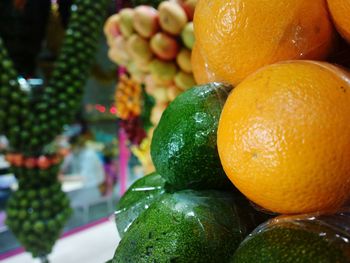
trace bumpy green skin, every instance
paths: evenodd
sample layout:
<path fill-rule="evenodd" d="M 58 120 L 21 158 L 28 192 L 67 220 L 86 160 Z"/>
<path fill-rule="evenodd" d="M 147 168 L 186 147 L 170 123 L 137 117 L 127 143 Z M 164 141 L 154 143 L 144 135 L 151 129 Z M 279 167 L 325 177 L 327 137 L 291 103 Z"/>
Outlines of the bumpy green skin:
<path fill-rule="evenodd" d="M 117 205 L 116 216 L 116 223 L 117 227 L 120 237 L 123 237 L 125 233 L 137 217 L 165 192 L 164 187 L 165 181 L 160 175 L 156 173 L 152 173 L 139 179 L 133 184 L 129 188 L 120 200 Z"/>
<path fill-rule="evenodd" d="M 104 18 L 109 4 L 108 0 L 97 1 L 93 0 L 73 0 L 70 20 L 62 48 L 47 86 L 43 90 L 26 92 L 22 90 L 17 79 L 18 74 L 15 69 L 3 42 L 0 37 L 0 134 L 4 134 L 8 137 L 12 150 L 27 157 L 37 157 L 45 154 L 45 146 L 61 133 L 64 125 L 71 122 L 80 106 L 83 88 L 91 65 L 93 61 Z M 14 196 L 11 196 L 7 210 L 7 223 L 26 250 L 31 252 L 34 257 L 43 256 L 49 253 L 70 214 L 69 201 L 65 195 L 60 189 L 60 185 L 57 181 L 58 165 L 45 169 L 29 169 L 22 167 L 11 167 L 19 182 L 19 189 Z M 54 189 L 49 196 L 45 188 Z"/>
<path fill-rule="evenodd" d="M 151 147 L 151 156 L 157 171 L 160 174 L 171 184 L 178 189 L 184 189 L 188 188 L 197 189 L 218 189 L 232 186 L 225 174 L 221 165 L 217 149 L 217 128 L 222 108 L 232 87 L 222 84 L 212 83 L 206 85 L 194 87 L 178 96 L 168 107 L 164 112 L 158 125 L 154 132 Z"/>
<path fill-rule="evenodd" d="M 7 217 L 6 222 L 19 240 L 34 257 L 42 256 L 49 254 L 65 223 L 71 213 L 71 209 L 69 205 L 69 201 L 65 194 L 61 191 L 61 187 L 59 183 L 55 183 L 49 187 L 45 187 L 33 189 L 29 188 L 20 189 L 13 194 L 7 205 Z"/>
<path fill-rule="evenodd" d="M 161 262 L 196 263 L 227 262 L 246 235 L 259 223 L 255 219 L 256 212 L 250 207 L 245 199 L 235 197 L 233 193 L 210 190 L 200 191 L 184 190 L 173 194 L 165 193 L 137 218 L 120 243 L 113 258 L 113 263 L 144 262 Z"/>
<path fill-rule="evenodd" d="M 89 0 L 74 0 L 69 24 L 61 50 L 50 79 L 47 86 L 40 92 L 28 94 L 20 89 L 16 71 L 2 40 L 0 38 L 0 132 L 6 135 L 9 139 L 11 147 L 17 152 L 21 152 L 30 156 L 40 154 L 44 146 L 52 141 L 62 130 L 64 125 L 71 122 L 80 106 L 84 86 L 91 65 L 94 59 L 99 38 L 109 2 L 108 0 L 99 1 Z"/>
<path fill-rule="evenodd" d="M 335 244 L 327 241 L 326 237 L 319 236 L 318 233 L 310 232 L 306 229 L 298 228 L 291 228 L 280 226 L 275 226 L 270 229 L 256 234 L 244 241 L 234 255 L 231 261 L 233 263 L 314 263 L 350 263 L 350 258 L 345 256 L 342 250 Z M 323 228 L 327 233 L 327 226 L 319 226 L 319 231 L 322 232 Z"/>

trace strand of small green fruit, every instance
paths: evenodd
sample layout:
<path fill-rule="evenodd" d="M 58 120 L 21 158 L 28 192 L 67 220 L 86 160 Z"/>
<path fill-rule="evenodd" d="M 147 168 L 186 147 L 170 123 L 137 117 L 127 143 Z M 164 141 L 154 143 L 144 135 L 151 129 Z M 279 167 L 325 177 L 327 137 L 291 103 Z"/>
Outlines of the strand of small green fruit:
<path fill-rule="evenodd" d="M 34 257 L 44 256 L 50 253 L 54 244 L 58 237 L 66 221 L 70 216 L 72 211 L 69 205 L 69 201 L 65 194 L 62 192 L 60 184 L 57 182 L 48 187 L 43 186 L 33 189 L 21 189 L 15 192 L 14 194 L 7 204 L 7 218 L 6 222 L 19 240 Z M 50 175 L 55 176 L 55 174 Z"/>
<path fill-rule="evenodd" d="M 62 48 L 49 82 L 42 92 L 36 96 L 30 96 L 20 89 L 17 79 L 17 75 L 12 62 L 1 39 L 0 40 L 0 70 L 1 74 L 0 91 L 1 96 L 0 105 L 0 128 L 9 138 L 11 147 L 17 152 L 22 152 L 28 155 L 36 155 L 41 152 L 43 147 L 54 139 L 55 136 L 61 132 L 64 125 L 72 121 L 76 111 L 79 107 L 82 96 L 82 89 L 87 77 L 87 74 L 93 60 L 97 45 L 101 27 L 106 9 L 108 1 L 78 0 L 72 5 L 72 11 L 70 21 Z"/>
<path fill-rule="evenodd" d="M 35 257 L 41 257 L 49 254 L 71 212 L 69 201 L 61 189 L 60 183 L 57 182 L 57 176 L 60 160 L 43 155 L 43 148 L 61 132 L 64 125 L 72 121 L 76 111 L 79 107 L 82 95 L 82 90 L 91 64 L 93 60 L 101 27 L 107 6 L 108 0 L 99 1 L 87 0 L 77 0 L 73 3 L 70 21 L 61 51 L 48 85 L 41 92 L 31 93 L 22 90 L 17 79 L 17 73 L 0 37 L 0 132 L 5 134 L 9 139 L 13 152 L 11 167 L 19 182 L 19 190 L 10 198 L 7 208 L 7 223 L 21 243 Z"/>
<path fill-rule="evenodd" d="M 17 78 L 17 74 L 12 61 L 9 57 L 8 53 L 5 47 L 2 39 L 0 38 L 0 108 L 0 131 L 8 136 L 11 145 L 15 148 L 20 148 L 20 140 L 18 140 L 17 136 L 20 132 L 20 128 L 22 121 L 21 117 L 26 115 L 29 104 L 29 100 L 27 94 L 21 90 Z"/>

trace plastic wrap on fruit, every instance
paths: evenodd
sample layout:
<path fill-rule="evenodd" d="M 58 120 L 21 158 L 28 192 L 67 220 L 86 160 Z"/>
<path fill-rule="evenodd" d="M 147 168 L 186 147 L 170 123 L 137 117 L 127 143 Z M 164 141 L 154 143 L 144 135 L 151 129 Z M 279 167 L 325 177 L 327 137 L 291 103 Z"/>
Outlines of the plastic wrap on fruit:
<path fill-rule="evenodd" d="M 235 253 L 231 261 L 235 263 L 254 262 L 296 262 L 305 263 L 303 262 L 345 263 L 350 262 L 350 209 L 348 208 L 333 214 L 311 214 L 291 216 L 283 216 L 275 218 L 263 224 L 256 229 L 243 241 L 238 249 Z"/>
<path fill-rule="evenodd" d="M 141 178 L 131 185 L 128 190 L 120 200 L 117 206 L 117 209 L 115 213 L 117 228 L 120 236 L 123 237 L 125 233 L 134 221 L 143 211 L 147 209 L 153 201 L 157 199 L 160 195 L 164 193 L 164 189 L 165 181 L 158 173 L 152 173 Z"/>
<path fill-rule="evenodd" d="M 264 66 L 286 60 L 305 59 L 322 60 L 331 54 L 335 41 L 335 32 L 328 12 L 327 1 L 306 1 L 300 0 L 294 1 L 284 0 L 264 1 L 236 0 L 222 0 L 218 1 L 200 0 L 196 6 L 196 10 L 193 21 L 194 25 L 195 48 L 202 53 L 202 58 L 198 59 L 199 52 L 195 53 L 198 62 L 198 70 L 194 70 L 195 78 L 204 78 L 206 72 L 205 67 L 209 68 L 216 75 L 214 81 L 228 82 L 233 85 L 237 85 L 249 75 Z M 313 14 L 306 15 L 311 9 Z"/>
<path fill-rule="evenodd" d="M 252 208 L 244 197 L 238 193 L 209 190 L 200 191 L 190 190 L 184 190 L 173 193 L 166 192 L 139 216 L 125 234 L 116 251 L 113 263 L 122 262 L 201 262 L 206 263 L 215 262 L 227 262 L 246 235 L 258 224 L 267 218 Z"/>

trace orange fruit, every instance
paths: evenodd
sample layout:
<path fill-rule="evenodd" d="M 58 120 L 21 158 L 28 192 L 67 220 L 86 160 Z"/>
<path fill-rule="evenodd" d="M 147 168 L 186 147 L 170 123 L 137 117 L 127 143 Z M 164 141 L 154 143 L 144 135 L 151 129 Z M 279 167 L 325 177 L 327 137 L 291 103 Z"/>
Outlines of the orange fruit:
<path fill-rule="evenodd" d="M 332 16 L 337 29 L 340 34 L 350 43 L 350 21 L 349 17 L 350 11 L 350 0 L 327 0 L 328 2 L 329 9 Z"/>
<path fill-rule="evenodd" d="M 271 211 L 281 213 L 297 213 L 312 212 L 337 208 L 344 204 L 350 196 L 350 78 L 348 73 L 330 64 L 326 63 L 307 61 L 288 61 L 266 67 L 249 76 L 236 87 L 230 95 L 225 104 L 220 119 L 218 129 L 218 150 L 223 167 L 228 177 L 239 190 L 255 203 Z"/>
<path fill-rule="evenodd" d="M 334 32 L 328 11 L 326 0 L 314 0 L 310 1 L 300 0 L 275 0 L 265 1 L 243 0 L 199 0 L 196 7 L 194 18 L 194 27 L 196 43 L 201 50 L 210 69 L 220 78 L 232 84 L 236 85 L 251 73 L 263 66 L 280 61 L 292 59 L 324 59 L 330 53 L 334 37 Z"/>
<path fill-rule="evenodd" d="M 195 80 L 197 84 L 205 84 L 211 82 L 220 81 L 215 75 L 209 68 L 208 65 L 204 59 L 204 57 L 201 52 L 201 51 L 195 43 L 194 45 L 191 54 L 191 60 L 192 70 Z"/>

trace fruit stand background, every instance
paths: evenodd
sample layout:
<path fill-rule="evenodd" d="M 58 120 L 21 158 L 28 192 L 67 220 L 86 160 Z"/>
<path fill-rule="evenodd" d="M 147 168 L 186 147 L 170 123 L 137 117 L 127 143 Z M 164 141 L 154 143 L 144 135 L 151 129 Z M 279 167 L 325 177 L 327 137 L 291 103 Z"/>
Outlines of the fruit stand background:
<path fill-rule="evenodd" d="M 117 157 L 116 131 L 117 127 L 116 119 L 112 111 L 98 111 L 95 106 L 99 106 L 110 109 L 114 106 L 113 101 L 114 87 L 116 79 L 116 67 L 108 60 L 107 55 L 105 38 L 100 27 L 99 49 L 88 81 L 84 89 L 84 94 L 82 111 L 85 119 L 86 119 L 95 139 L 94 144 L 98 146 L 101 156 L 107 155 L 113 159 Z M 37 6 L 35 1 L 31 1 L 31 8 L 29 13 L 24 13 L 28 16 L 25 21 L 32 21 L 30 16 L 34 16 L 34 22 L 26 24 L 26 28 L 21 27 L 21 23 L 16 24 L 11 27 L 13 17 L 8 16 L 13 13 L 6 12 L 6 4 L 10 4 L 12 1 L 2 1 L 0 10 L 5 14 L 0 16 L 2 20 L 1 27 L 1 34 L 10 44 L 12 48 L 9 52 L 19 55 L 14 55 L 18 67 L 23 75 L 30 75 L 34 74 L 33 65 L 34 58 L 39 50 L 40 43 L 47 25 L 49 23 L 47 37 L 53 36 L 50 30 L 57 32 L 57 29 L 63 30 L 54 26 L 58 20 L 52 21 L 52 17 L 48 16 L 50 10 L 47 3 L 46 7 L 41 0 Z M 109 198 L 112 204 L 106 207 L 106 201 L 98 204 L 91 208 L 87 219 L 81 209 L 75 209 L 73 215 L 65 228 L 65 232 L 87 223 L 112 214 L 114 209 L 113 204 L 117 199 L 117 193 L 111 193 L 114 195 Z M 48 44 L 40 53 L 38 63 L 40 69 L 39 72 L 35 71 L 35 75 L 44 76 L 49 72 L 55 57 L 55 53 L 57 46 L 61 40 L 59 34 L 55 34 L 58 39 L 52 39 Z M 13 235 L 4 224 L 5 217 L 4 206 L 2 205 L 0 218 L 1 227 L 0 234 L 0 254 L 18 247 L 18 242 Z M 63 24 L 67 23 L 67 15 L 72 1 L 61 1 L 61 11 Z M 20 39 L 16 34 L 28 35 L 27 41 L 26 45 L 18 45 L 18 39 Z M 8 197 L 8 192 L 1 190 L 5 194 L 2 198 L 2 204 L 9 198 Z M 44 14 L 39 15 L 31 10 L 39 7 Z M 4 163 L 4 173 L 8 174 L 7 168 L 8 164 Z M 73 196 L 69 196 L 74 199 L 74 191 L 66 189 L 66 191 L 71 192 Z M 29 63 L 21 63 L 23 59 Z M 37 22 L 40 26 L 35 26 Z M 33 54 L 28 51 L 32 50 Z M 5 177 L 9 178 L 10 174 Z M 51 42 L 52 46 L 48 46 Z"/>
<path fill-rule="evenodd" d="M 87 122 L 92 134 L 89 145 L 100 153 L 108 179 L 100 187 L 102 198 L 91 204 L 74 206 L 74 213 L 64 231 L 112 213 L 117 199 L 126 192 L 117 206 L 117 227 L 122 240 L 114 259 L 123 261 L 151 256 L 156 259 L 168 257 L 172 260 L 182 256 L 195 262 L 205 255 L 211 263 L 220 258 L 229 260 L 239 245 L 239 249 L 234 257 L 237 262 L 256 262 L 256 254 L 271 249 L 270 244 L 287 253 L 293 244 L 311 245 L 311 251 L 327 251 L 327 253 L 316 253 L 320 261 L 324 258 L 342 262 L 348 250 L 349 209 L 340 209 L 330 216 L 320 215 L 313 199 L 299 195 L 303 200 L 288 200 L 298 189 L 304 179 L 294 181 L 296 177 L 283 162 L 268 163 L 253 171 L 256 179 L 263 178 L 259 184 L 244 184 L 244 176 L 235 178 L 240 166 L 252 167 L 248 162 L 265 154 L 268 129 L 261 131 L 259 125 L 236 127 L 242 115 L 258 116 L 256 123 L 265 118 L 269 125 L 289 129 L 288 121 L 276 123 L 282 112 L 295 123 L 313 114 L 292 115 L 284 106 L 294 99 L 282 85 L 271 84 L 271 89 L 262 92 L 265 83 L 244 78 L 262 66 L 285 59 L 294 59 L 293 52 L 298 56 L 308 55 L 309 49 L 314 44 L 321 49 L 318 60 L 331 53 L 327 60 L 347 67 L 350 65 L 349 46 L 334 30 L 328 16 L 320 16 L 325 26 L 312 32 L 323 32 L 326 48 L 318 46 L 318 36 L 306 38 L 307 45 L 296 45 L 297 51 L 284 42 L 277 44 L 279 52 L 269 54 L 264 62 L 251 59 L 261 54 L 244 50 L 258 43 L 261 53 L 276 44 L 273 37 L 265 42 L 243 40 L 234 52 L 229 48 L 233 39 L 220 32 L 222 24 L 211 23 L 217 18 L 215 10 L 221 10 L 222 2 L 213 7 L 202 3 L 197 16 L 196 36 L 202 41 L 195 45 L 192 19 L 196 0 L 151 2 L 152 6 L 130 7 L 130 3 L 116 1 L 111 3 L 109 18 L 99 39 L 99 50 L 86 84 L 81 114 L 75 117 L 81 122 L 67 127 L 64 131 L 68 133 Z M 329 70 L 329 66 L 315 62 L 288 62 L 261 69 L 255 76 L 276 78 L 291 69 L 282 82 L 297 90 L 303 82 L 294 83 L 291 77 L 309 78 L 310 87 L 321 87 L 317 76 L 324 74 L 318 67 Z M 346 174 L 334 162 L 320 162 L 314 147 L 304 148 L 304 142 L 298 146 L 311 154 L 311 165 L 315 165 L 315 178 L 320 180 L 317 190 L 325 186 L 333 187 L 336 183 L 320 167 L 334 165 L 346 187 Z M 27 201 L 38 194 L 32 190 L 20 196 L 20 191 L 13 195 L 18 201 L 8 202 L 8 222 L 14 229 L 18 228 L 17 218 L 25 218 L 22 206 L 29 211 L 39 203 Z M 50 40 L 39 58 L 40 74 L 49 77 L 60 40 Z M 25 158 L 16 152 L 10 152 L 7 159 L 19 175 L 23 164 L 33 166 L 31 142 L 24 146 Z M 317 149 L 325 153 L 340 141 L 340 135 L 349 133 L 347 126 L 329 118 L 326 124 L 330 123 L 339 129 L 327 130 L 328 126 L 321 122 L 323 130 L 339 132 L 338 137 L 329 145 L 319 144 Z M 276 21 L 275 27 L 267 27 L 272 31 L 284 27 L 283 20 L 256 11 L 255 6 L 247 4 L 247 15 L 259 21 Z M 337 107 L 344 107 L 341 113 L 348 124 L 348 112 L 344 102 L 329 107 L 326 100 L 316 100 L 325 107 L 314 107 L 319 115 L 330 117 L 321 110 L 326 107 L 338 117 Z M 57 184 L 38 192 L 41 198 L 51 191 L 60 204 L 51 209 L 63 210 L 67 204 Z M 58 159 L 53 155 L 48 157 L 39 155 L 33 158 L 40 174 Z M 341 84 L 341 92 L 346 93 L 345 73 L 336 69 L 334 78 L 325 79 L 331 88 Z M 262 116 L 251 106 L 260 99 L 273 109 L 274 104 L 280 111 Z M 277 177 L 286 171 L 292 175 L 288 195 L 280 190 L 287 180 L 275 177 L 271 180 L 264 178 L 265 172 Z M 0 242 L 6 243 L 5 250 L 19 246 L 6 228 L 0 234 Z M 29 53 L 25 63 L 18 62 L 20 74 L 33 74 L 33 55 Z M 235 142 L 231 132 L 251 130 L 256 131 L 248 134 L 250 144 L 236 147 L 245 137 Z M 346 193 L 338 196 L 333 192 L 317 203 L 322 208 L 331 208 L 325 200 L 332 198 L 344 205 Z M 252 27 L 238 28 L 238 39 L 246 34 L 252 38 L 260 35 L 252 33 L 260 23 Z M 323 143 L 333 136 L 322 137 L 321 130 L 315 129 L 312 137 L 306 137 L 307 143 L 313 144 L 313 138 L 320 138 Z M 202 84 L 217 81 L 234 84 L 241 93 L 230 92 L 233 87 L 227 84 L 206 84 L 194 89 L 190 89 L 195 83 Z M 43 28 L 36 28 L 31 49 L 37 50 Z M 306 2 L 301 8 L 310 5 L 326 14 L 325 2 Z M 341 163 L 346 157 L 336 159 L 349 149 L 340 144 L 333 161 Z M 47 89 L 57 100 L 65 98 L 64 86 L 60 83 L 63 92 Z M 45 225 L 35 222 L 33 231 L 43 234 Z M 281 90 L 281 98 L 289 100 L 280 105 L 273 90 Z M 311 100 L 297 108 L 305 113 L 315 100 Z M 55 16 L 42 16 L 57 30 Z M 288 215 L 272 219 L 277 213 L 299 213 L 303 215 L 292 216 Z M 82 66 L 73 59 L 68 59 L 71 68 Z M 32 231 L 29 222 L 24 222 L 22 231 Z M 303 162 L 297 161 L 293 168 L 300 168 L 303 176 Z M 265 199 L 260 197 L 269 193 L 275 191 L 274 196 Z M 312 253 L 304 258 L 309 262 L 316 257 Z M 184 116 L 187 117 L 181 125 L 173 125 Z M 79 42 L 78 56 L 82 55 L 83 45 Z M 246 95 L 244 85 L 255 91 Z M 195 250 L 190 256 L 182 246 Z M 10 134 L 19 134 L 18 127 L 12 128 Z M 72 191 L 63 186 L 64 191 L 72 198 Z M 17 234 L 26 244 L 28 236 Z M 305 129 L 294 128 L 303 137 Z M 337 102 L 343 102 L 343 98 L 336 93 Z M 20 9 L 25 1 L 15 1 Z M 50 200 L 45 200 L 43 206 L 50 207 Z M 315 20 L 300 20 L 307 25 Z M 251 198 L 246 199 L 235 187 Z M 262 221 L 264 224 L 248 235 Z M 11 30 L 0 28 L 11 36 Z M 40 114 L 39 120 L 47 118 L 45 114 Z M 251 147 L 249 158 L 245 147 Z M 38 140 L 48 140 L 46 134 Z M 271 187 L 276 181 L 281 187 Z M 262 209 L 251 202 L 261 203 Z M 66 219 L 61 216 L 58 221 L 62 223 Z M 156 168 L 157 172 L 144 177 Z M 6 70 L 8 63 L 0 63 Z M 165 109 L 164 119 L 158 123 Z M 232 160 L 232 156 L 239 160 L 238 164 Z M 253 147 L 261 146 L 260 153 Z M 48 32 L 48 37 L 54 38 L 54 34 Z M 51 212 L 47 210 L 42 213 L 46 216 Z M 67 65 L 63 63 L 62 69 L 67 70 Z M 333 88 L 328 95 L 335 95 Z M 29 241 L 36 238 L 29 234 Z M 207 30 L 212 32 L 207 39 Z M 133 5 L 142 3 L 134 0 Z M 17 143 L 10 135 L 10 141 Z M 93 12 L 85 12 L 91 17 Z M 67 25 L 63 15 L 63 25 Z M 165 249 L 174 253 L 164 253 Z M 60 1 L 69 5 L 69 1 Z M 267 8 L 276 8 L 277 4 Z M 304 212 L 316 212 L 309 215 Z M 81 38 L 80 34 L 72 37 Z M 22 111 L 15 107 L 15 112 Z M 240 107 L 244 110 L 235 112 Z M 317 122 L 320 118 L 310 120 Z"/>

